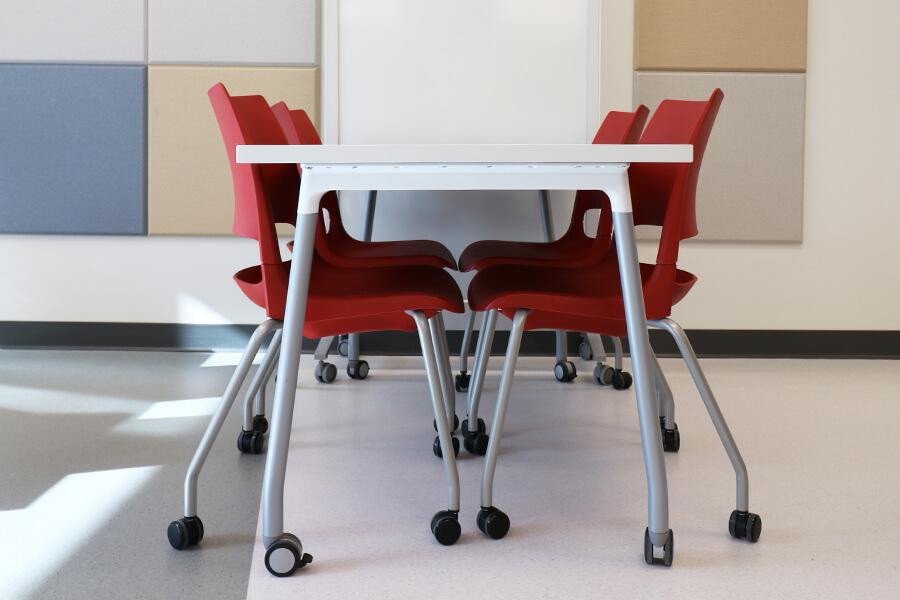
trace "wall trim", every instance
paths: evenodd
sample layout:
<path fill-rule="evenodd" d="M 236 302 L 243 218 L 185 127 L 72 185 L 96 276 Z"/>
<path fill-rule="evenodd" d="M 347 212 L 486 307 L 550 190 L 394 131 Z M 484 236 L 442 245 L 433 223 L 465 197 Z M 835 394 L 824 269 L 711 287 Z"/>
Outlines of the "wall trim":
<path fill-rule="evenodd" d="M 242 349 L 256 325 L 203 325 L 164 323 L 47 322 L 0 321 L 0 349 L 83 349 L 201 351 Z M 755 330 L 687 330 L 698 356 L 704 357 L 900 359 L 900 331 Z M 376 332 L 362 337 L 362 352 L 372 355 L 416 355 L 419 351 L 418 339 L 414 333 L 392 332 Z M 526 355 L 553 355 L 554 335 L 548 331 L 526 332 L 522 345 L 522 353 Z M 677 356 L 675 344 L 664 331 L 651 330 L 651 342 L 660 356 Z M 508 336 L 507 331 L 497 331 L 492 350 L 495 355 L 504 353 Z M 448 331 L 451 352 L 456 353 L 461 342 L 462 331 Z M 569 354 L 577 355 L 577 335 L 569 333 Z M 304 348 L 312 349 L 315 344 L 313 340 L 304 340 Z"/>

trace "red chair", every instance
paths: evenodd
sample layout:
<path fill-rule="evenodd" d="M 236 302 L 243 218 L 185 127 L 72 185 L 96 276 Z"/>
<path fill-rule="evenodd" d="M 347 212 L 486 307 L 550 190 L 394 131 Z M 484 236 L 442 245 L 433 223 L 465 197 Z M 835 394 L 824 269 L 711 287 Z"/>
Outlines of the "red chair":
<path fill-rule="evenodd" d="M 456 261 L 451 252 L 440 243 L 430 240 L 408 240 L 369 242 L 359 241 L 348 234 L 343 224 L 337 194 L 333 192 L 322 198 L 321 206 L 328 215 L 329 225 L 326 230 L 324 220 L 320 221 L 321 232 L 317 240 L 317 252 L 326 262 L 337 267 L 364 268 L 387 266 L 424 265 L 452 269 L 457 269 Z M 292 110 L 282 101 L 271 107 L 289 144 L 298 145 L 318 145 L 322 143 L 318 133 L 304 110 Z M 324 338 L 317 352 L 317 356 L 320 360 L 316 368 L 318 380 L 327 383 L 333 382 L 336 371 L 333 365 L 324 362 L 332 338 Z M 358 350 L 354 347 L 347 353 L 348 359 L 347 374 L 354 379 L 364 379 L 369 371 L 368 363 L 358 358 Z"/>
<path fill-rule="evenodd" d="M 662 229 L 656 261 L 640 265 L 646 313 L 651 325 L 667 330 L 675 339 L 735 470 L 737 482 L 737 506 L 729 521 L 729 531 L 733 537 L 757 541 L 761 530 L 761 518 L 748 510 L 748 480 L 745 466 L 684 331 L 670 317 L 672 306 L 684 298 L 698 278 L 676 267 L 680 240 L 696 236 L 695 193 L 702 157 L 724 93 L 717 89 L 707 101 L 663 101 L 642 135 L 640 143 L 694 144 L 694 162 L 687 164 L 634 164 L 629 171 L 634 223 L 658 226 Z M 504 265 L 487 268 L 478 273 L 470 285 L 468 293 L 470 306 L 477 310 L 499 311 L 514 319 L 488 448 L 482 487 L 482 508 L 477 520 L 480 529 L 493 539 L 503 537 L 510 526 L 508 517 L 493 505 L 493 477 L 515 364 L 523 331 L 534 329 L 569 329 L 623 337 L 627 332 L 616 253 L 611 250 L 600 263 L 567 270 L 518 265 Z M 670 565 L 673 558 L 670 531 L 662 559 L 654 558 L 654 550 L 649 537 L 645 536 L 645 558 L 648 563 Z M 662 428 L 674 428 L 673 414 L 667 414 Z"/>
<path fill-rule="evenodd" d="M 294 223 L 300 176 L 294 165 L 256 165 L 235 163 L 235 148 L 243 144 L 287 144 L 287 140 L 263 96 L 230 96 L 221 83 L 208 91 L 227 149 L 235 191 L 234 234 L 259 241 L 260 264 L 240 270 L 234 279 L 248 298 L 265 310 L 268 319 L 256 329 L 194 456 L 185 479 L 185 517 L 169 524 L 168 533 L 171 546 L 180 549 L 197 544 L 203 538 L 203 526 L 197 514 L 196 490 L 199 472 L 264 339 L 274 330 L 268 351 L 247 393 L 278 358 L 290 263 L 281 259 L 275 223 Z M 418 331 L 422 345 L 440 445 L 451 494 L 448 510 L 437 512 L 432 521 L 432 532 L 441 544 L 454 544 L 460 533 L 458 520 L 459 488 L 449 420 L 447 388 L 453 389 L 449 361 L 442 340 L 444 334 L 441 311 L 463 312 L 463 297 L 451 276 L 439 266 L 415 266 L 368 268 L 335 267 L 318 254 L 325 236 L 320 228 L 313 260 L 304 335 L 311 339 L 343 333 L 387 330 Z M 269 546 L 266 556 L 266 567 L 276 575 L 285 575 L 305 565 L 312 558 L 303 554 L 299 540 L 285 538 Z M 238 446 L 254 453 L 262 450 L 262 431 L 244 430 Z M 296 559 L 286 573 L 269 561 L 271 553 L 287 549 Z"/>
<path fill-rule="evenodd" d="M 467 247 L 459 258 L 460 271 L 482 271 L 496 266 L 515 265 L 564 269 L 581 268 L 601 263 L 609 253 L 611 245 L 612 225 L 609 201 L 605 194 L 595 191 L 578 191 L 576 196 L 569 227 L 561 238 L 548 243 L 491 240 L 475 242 Z M 468 413 L 462 424 L 464 446 L 472 453 L 483 455 L 487 449 L 488 439 L 484 422 L 478 416 L 480 397 L 496 323 L 496 314 L 487 313 L 480 331 L 472 382 L 468 383 Z M 649 113 L 647 106 L 641 105 L 633 112 L 609 112 L 592 141 L 596 144 L 612 144 L 637 143 Z M 631 375 L 621 369 L 621 343 L 616 339 L 617 354 L 615 369 L 598 361 L 594 374 L 595 381 L 603 385 L 612 385 L 617 389 L 627 389 L 631 384 Z M 556 378 L 560 381 L 572 381 L 576 375 L 575 365 L 557 348 Z M 600 209 L 599 220 L 595 237 L 587 236 L 584 225 L 586 214 L 593 209 Z M 468 430 L 470 421 L 478 424 L 474 430 Z M 464 354 L 469 343 L 464 341 Z M 475 317 L 473 308 L 469 318 Z"/>

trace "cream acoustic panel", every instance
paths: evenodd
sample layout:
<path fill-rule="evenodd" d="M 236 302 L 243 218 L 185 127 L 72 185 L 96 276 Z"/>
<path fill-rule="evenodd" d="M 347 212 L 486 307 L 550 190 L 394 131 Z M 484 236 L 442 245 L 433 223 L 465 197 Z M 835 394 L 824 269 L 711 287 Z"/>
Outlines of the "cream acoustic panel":
<path fill-rule="evenodd" d="M 724 90 L 724 98 L 708 144 L 698 184 L 697 201 L 700 240 L 786 242 L 802 242 L 802 221 L 804 162 L 805 75 L 777 73 L 693 73 L 637 72 L 634 81 L 634 102 L 646 104 L 653 111 L 663 99 L 706 99 L 717 86 Z"/>
<path fill-rule="evenodd" d="M 75 2 L 68 0 L 0 0 L 0 62 L 40 62 L 69 63 L 73 62 L 144 63 L 144 0 L 82 0 Z"/>
<path fill-rule="evenodd" d="M 802 72 L 806 70 L 807 0 L 636 0 L 635 15 L 635 62 L 637 70 L 755 71 L 781 71 Z"/>
<path fill-rule="evenodd" d="M 208 88 L 221 81 L 233 95 L 262 94 L 272 104 L 284 100 L 290 107 L 306 109 L 317 122 L 318 108 L 318 68 L 254 68 L 151 66 L 149 72 L 148 125 L 149 155 L 149 187 L 148 216 L 150 234 L 187 235 L 230 235 L 233 216 L 233 189 L 226 151 L 207 94 Z"/>
<path fill-rule="evenodd" d="M 185 0 L 148 0 L 148 29 L 149 59 L 151 63 L 257 64 L 282 65 L 314 65 L 317 61 L 317 0 Z"/>

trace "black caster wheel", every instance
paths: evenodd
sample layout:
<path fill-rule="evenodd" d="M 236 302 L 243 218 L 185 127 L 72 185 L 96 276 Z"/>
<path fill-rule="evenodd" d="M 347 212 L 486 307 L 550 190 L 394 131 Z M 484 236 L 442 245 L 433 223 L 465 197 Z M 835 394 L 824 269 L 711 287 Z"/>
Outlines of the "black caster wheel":
<path fill-rule="evenodd" d="M 269 426 L 267 419 L 264 415 L 254 415 L 252 423 L 252 431 L 262 434 L 267 433 Z"/>
<path fill-rule="evenodd" d="M 484 456 L 487 451 L 489 440 L 489 436 L 483 433 L 475 433 L 463 438 L 463 445 L 469 453 L 480 456 Z"/>
<path fill-rule="evenodd" d="M 624 390 L 630 388 L 633 382 L 633 379 L 630 373 L 626 371 L 617 369 L 612 376 L 611 384 L 615 390 Z"/>
<path fill-rule="evenodd" d="M 487 507 L 480 510 L 477 516 L 476 522 L 479 529 L 488 536 L 493 539 L 501 539 L 508 533 L 510 526 L 510 522 L 508 516 L 500 510 L 494 507 Z"/>
<path fill-rule="evenodd" d="M 297 570 L 312 562 L 313 556 L 303 552 L 302 544 L 297 537 L 286 532 L 274 542 L 268 546 L 265 556 L 265 566 L 270 573 L 278 577 L 286 577 L 291 575 Z"/>
<path fill-rule="evenodd" d="M 595 367 L 593 372 L 593 376 L 597 384 L 603 386 L 608 386 L 612 384 L 616 372 L 614 368 L 599 362 Z"/>
<path fill-rule="evenodd" d="M 434 515 L 431 521 L 431 530 L 436 540 L 441 544 L 445 546 L 449 546 L 455 544 L 458 540 L 461 534 L 461 528 L 458 519 L 458 511 L 445 510 L 439 512 Z"/>
<path fill-rule="evenodd" d="M 477 418 L 477 431 L 470 431 L 468 427 L 468 419 L 464 419 L 461 426 L 461 432 L 464 437 L 467 437 L 479 433 L 486 433 L 486 425 L 482 418 Z"/>
<path fill-rule="evenodd" d="M 167 529 L 167 536 L 169 541 L 173 548 L 180 550 L 196 545 L 202 540 L 204 534 L 204 530 L 202 522 L 196 515 L 191 517 L 185 517 L 171 522 Z"/>
<path fill-rule="evenodd" d="M 349 341 L 347 336 L 340 336 L 338 341 L 337 348 L 339 355 L 343 357 L 347 357 L 349 350 Z"/>
<path fill-rule="evenodd" d="M 237 440 L 237 446 L 240 452 L 244 454 L 258 454 L 262 453 L 264 444 L 264 434 L 254 431 L 241 431 Z"/>
<path fill-rule="evenodd" d="M 477 419 L 477 431 L 470 431 L 468 427 L 468 419 L 463 420 L 461 428 L 461 432 L 463 436 L 463 444 L 467 451 L 473 454 L 481 456 L 486 454 L 489 438 L 486 434 L 486 426 L 484 421 L 480 418 Z"/>
<path fill-rule="evenodd" d="M 579 343 L 579 355 L 583 361 L 592 361 L 594 357 L 592 348 L 588 340 L 584 339 Z"/>
<path fill-rule="evenodd" d="M 645 562 L 650 565 L 659 565 L 669 567 L 672 565 L 674 557 L 674 536 L 673 531 L 669 530 L 666 541 L 662 547 L 663 553 L 661 557 L 655 555 L 655 550 L 654 546 L 651 542 L 649 534 L 649 528 L 645 529 L 644 548 Z"/>
<path fill-rule="evenodd" d="M 454 420 L 453 427 L 451 430 L 451 434 L 459 429 L 460 423 L 457 415 L 454 415 Z M 433 427 L 434 431 L 437 431 L 436 420 L 433 420 Z"/>
<path fill-rule="evenodd" d="M 572 382 L 577 376 L 577 372 L 574 363 L 570 361 L 561 361 L 556 364 L 554 370 L 554 375 L 559 382 Z"/>
<path fill-rule="evenodd" d="M 318 382 L 329 384 L 334 382 L 337 376 L 337 370 L 336 365 L 322 361 L 321 361 L 317 363 L 315 370 L 315 377 Z"/>
<path fill-rule="evenodd" d="M 439 458 L 443 458 L 443 456 L 439 437 L 435 437 L 433 444 L 433 452 L 435 456 Z M 451 437 L 454 451 L 454 456 L 458 456 L 460 444 L 459 439 L 455 437 Z"/>
<path fill-rule="evenodd" d="M 737 539 L 745 539 L 752 543 L 756 543 L 759 539 L 761 533 L 762 523 L 761 517 L 756 514 L 748 512 L 735 510 L 731 514 L 729 521 L 729 532 L 731 536 Z"/>
<path fill-rule="evenodd" d="M 455 377 L 455 388 L 457 392 L 467 392 L 469 387 L 470 379 L 470 375 L 466 372 L 459 372 Z"/>
<path fill-rule="evenodd" d="M 667 452 L 677 453 L 680 448 L 680 432 L 679 434 L 677 423 L 675 423 L 673 429 L 667 429 L 665 426 L 665 417 L 660 418 L 661 431 L 664 451 Z"/>
<path fill-rule="evenodd" d="M 360 360 L 356 361 L 348 361 L 347 368 L 347 374 L 351 379 L 362 380 L 368 376 L 369 372 L 369 364 L 364 360 Z"/>

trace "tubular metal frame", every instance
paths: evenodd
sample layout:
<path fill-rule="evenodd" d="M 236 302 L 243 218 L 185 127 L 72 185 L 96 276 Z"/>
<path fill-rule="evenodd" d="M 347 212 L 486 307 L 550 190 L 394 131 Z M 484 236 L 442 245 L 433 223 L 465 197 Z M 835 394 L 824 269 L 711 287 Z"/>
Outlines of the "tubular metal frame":
<path fill-rule="evenodd" d="M 743 459 L 701 367 L 691 344 L 686 334 L 679 324 L 671 318 L 650 321 L 649 325 L 667 331 L 673 338 L 688 368 L 698 392 L 702 400 L 735 472 L 736 484 L 736 509 L 745 512 L 749 511 L 749 479 L 747 469 Z"/>
<path fill-rule="evenodd" d="M 229 382 L 218 406 L 209 423 L 188 467 L 184 482 L 184 517 L 197 517 L 197 491 L 199 475 L 213 445 L 238 394 L 248 374 L 256 355 L 268 334 L 275 330 L 272 342 L 256 374 L 250 387 L 246 392 L 244 406 L 251 405 L 258 389 L 265 377 L 266 371 L 279 361 L 274 360 L 278 353 L 283 322 L 272 319 L 268 319 L 260 324 L 253 333 Z M 252 415 L 250 425 L 252 429 Z"/>

